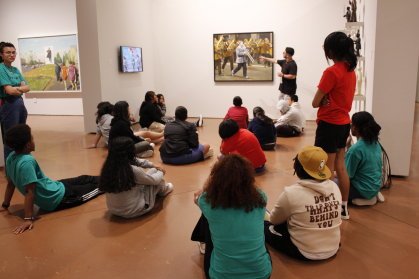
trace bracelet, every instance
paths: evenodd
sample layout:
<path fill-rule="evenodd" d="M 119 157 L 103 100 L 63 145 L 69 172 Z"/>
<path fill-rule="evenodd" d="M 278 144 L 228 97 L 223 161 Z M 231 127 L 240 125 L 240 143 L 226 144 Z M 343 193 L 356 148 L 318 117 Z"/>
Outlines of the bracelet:
<path fill-rule="evenodd" d="M 2 206 L 2 207 L 7 209 L 8 208 L 10 207 L 10 203 L 9 205 L 5 205 L 3 201 Z"/>
<path fill-rule="evenodd" d="M 24 220 L 34 220 L 34 217 L 25 217 Z"/>
<path fill-rule="evenodd" d="M 285 74 L 283 74 L 282 78 L 284 78 Z"/>

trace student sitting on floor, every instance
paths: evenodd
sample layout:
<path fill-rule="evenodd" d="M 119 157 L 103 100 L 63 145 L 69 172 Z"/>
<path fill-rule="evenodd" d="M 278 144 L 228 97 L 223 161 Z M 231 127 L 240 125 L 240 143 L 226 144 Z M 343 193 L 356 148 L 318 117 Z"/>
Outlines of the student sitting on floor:
<path fill-rule="evenodd" d="M 111 123 L 113 118 L 113 113 L 114 105 L 110 104 L 100 109 L 97 114 L 99 121 L 97 125 L 97 130 L 93 145 L 86 146 L 85 149 L 97 148 L 97 144 L 102 136 L 107 146 L 109 143 L 109 135 L 111 127 Z M 164 141 L 164 133 L 159 133 L 148 131 L 138 131 L 133 134 L 141 138 L 149 138 L 151 143 L 160 143 Z"/>
<path fill-rule="evenodd" d="M 111 128 L 109 134 L 109 141 L 111 146 L 113 140 L 119 137 L 129 137 L 134 141 L 136 150 L 136 156 L 141 157 L 151 157 L 154 153 L 154 144 L 150 145 L 151 139 L 149 138 L 141 138 L 135 135 L 133 131 L 129 117 L 130 113 L 130 109 L 128 103 L 125 101 L 120 101 L 115 104 L 113 114 L 114 117 L 111 122 Z"/>
<path fill-rule="evenodd" d="M 200 161 L 213 155 L 213 149 L 211 149 L 209 144 L 200 144 L 198 138 L 198 133 L 195 126 L 191 123 L 186 121 L 187 117 L 187 109 L 182 106 L 177 106 L 175 113 L 175 121 L 166 124 L 164 131 L 165 140 L 159 149 L 160 151 L 161 158 L 164 163 L 178 165 L 188 164 Z"/>
<path fill-rule="evenodd" d="M 166 183 L 163 177 L 166 171 L 159 166 L 144 159 L 135 158 L 135 147 L 132 139 L 125 137 L 119 137 L 113 141 L 110 147 L 108 155 L 101 172 L 99 189 L 106 193 L 106 200 L 108 208 L 115 215 L 126 218 L 132 218 L 140 216 L 150 211 L 155 204 L 156 196 L 164 196 L 170 193 L 173 189 L 172 183 Z M 147 172 L 143 171 L 140 167 L 145 168 L 150 168 Z"/>
<path fill-rule="evenodd" d="M 220 123 L 219 130 L 219 134 L 222 139 L 221 154 L 216 158 L 221 159 L 225 155 L 237 153 L 245 157 L 251 162 L 256 173 L 260 172 L 264 169 L 266 161 L 265 155 L 260 146 L 257 138 L 251 132 L 246 129 L 240 129 L 236 121 L 232 119 L 227 119 Z"/>
<path fill-rule="evenodd" d="M 234 120 L 238 123 L 239 127 L 243 129 L 247 129 L 248 123 L 249 122 L 248 117 L 248 112 L 247 108 L 241 106 L 243 102 L 242 101 L 241 97 L 237 96 L 233 98 L 233 102 L 234 106 L 229 108 L 229 109 L 226 115 L 223 120 L 225 120 L 229 118 Z"/>
<path fill-rule="evenodd" d="M 294 160 L 294 170 L 300 180 L 290 187 L 285 187 L 284 192 L 280 195 L 274 208 L 271 213 L 267 215 L 269 222 L 265 221 L 265 234 L 266 242 L 279 251 L 300 260 L 322 260 L 327 259 L 335 255 L 339 249 L 340 239 L 341 209 L 342 200 L 340 191 L 337 185 L 329 179 L 331 173 L 326 165 L 328 158 L 327 153 L 323 151 L 320 147 L 307 146 L 302 149 Z"/>
<path fill-rule="evenodd" d="M 301 118 L 300 113 L 297 109 L 288 105 L 287 101 L 283 100 L 280 100 L 277 105 L 277 109 L 279 109 L 282 116 L 276 121 L 275 125 L 277 132 L 278 137 L 292 137 L 299 136 L 302 131 L 302 122 Z"/>
<path fill-rule="evenodd" d="M 372 115 L 367 112 L 363 111 L 355 113 L 352 117 L 351 134 L 357 138 L 357 143 L 349 148 L 345 156 L 345 164 L 350 180 L 349 200 L 352 200 L 352 203 L 359 206 L 368 205 L 374 205 L 377 201 L 384 202 L 384 198 L 380 192 L 382 177 L 382 150 L 378 140 L 379 133 L 382 128 L 375 121 Z"/>
<path fill-rule="evenodd" d="M 140 118 L 139 122 L 142 128 L 148 128 L 148 130 L 156 132 L 163 132 L 166 123 L 161 119 L 160 111 L 157 107 L 157 97 L 154 91 L 147 91 L 145 97 L 144 101 L 141 105 L 139 112 Z"/>
<path fill-rule="evenodd" d="M 226 156 L 212 167 L 210 175 L 203 189 L 194 194 L 194 201 L 202 211 L 201 217 L 192 234 L 191 241 L 198 241 L 201 253 L 205 254 L 204 261 L 204 269 L 206 278 L 257 278 L 264 279 L 269 278 L 272 271 L 272 264 L 269 253 L 265 245 L 263 230 L 267 198 L 264 192 L 256 187 L 252 164 L 242 156 L 236 154 Z"/>
<path fill-rule="evenodd" d="M 46 211 L 55 211 L 79 205 L 95 197 L 100 194 L 98 187 L 98 176 L 93 176 L 83 175 L 78 177 L 54 181 L 45 176 L 37 162 L 32 156 L 31 152 L 35 151 L 35 143 L 29 126 L 25 124 L 19 124 L 10 128 L 5 135 L 5 144 L 14 150 L 8 157 L 6 161 L 6 174 L 8 183 L 6 188 L 4 201 L 0 207 L 0 211 L 7 211 L 16 187 L 25 198 L 24 205 L 24 222 L 12 231 L 16 234 L 22 233 L 27 229 L 32 229 L 34 225 L 33 208 L 34 204 Z"/>
<path fill-rule="evenodd" d="M 175 119 L 174 117 L 170 116 L 166 116 L 166 105 L 164 97 L 162 94 L 157 94 L 158 101 L 157 103 L 158 113 L 161 118 L 165 123 L 169 122 L 173 122 Z M 202 115 L 200 115 L 198 120 L 191 123 L 197 127 L 202 127 L 203 125 L 203 120 Z"/>
<path fill-rule="evenodd" d="M 260 107 L 255 107 L 253 110 L 253 114 L 254 118 L 249 122 L 248 130 L 254 134 L 258 140 L 261 146 L 262 150 L 274 150 L 275 148 L 277 136 L 276 130 L 272 119 L 265 115 L 264 110 Z"/>
<path fill-rule="evenodd" d="M 306 119 L 304 114 L 302 113 L 301 106 L 298 101 L 299 99 L 297 95 L 290 95 L 290 96 L 287 100 L 289 106 L 298 109 L 299 112 L 301 117 L 302 125 L 302 130 L 304 130 L 306 123 Z"/>

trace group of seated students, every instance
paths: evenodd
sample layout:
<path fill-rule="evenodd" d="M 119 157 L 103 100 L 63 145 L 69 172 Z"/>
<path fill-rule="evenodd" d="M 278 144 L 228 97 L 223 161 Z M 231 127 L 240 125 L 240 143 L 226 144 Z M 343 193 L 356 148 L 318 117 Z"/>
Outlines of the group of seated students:
<path fill-rule="evenodd" d="M 328 155 L 321 147 L 305 146 L 294 159 L 294 170 L 299 180 L 293 185 L 285 188 L 271 212 L 266 210 L 267 197 L 263 191 L 256 186 L 254 174 L 263 171 L 267 161 L 263 150 L 273 150 L 280 125 L 294 128 L 293 137 L 302 127 L 300 113 L 291 106 L 280 101 L 281 112 L 285 117 L 278 126 L 260 107 L 254 107 L 252 120 L 248 122 L 247 109 L 243 107 L 241 97 L 235 97 L 227 118 L 220 123 L 219 132 L 222 142 L 217 162 L 212 166 L 210 175 L 202 189 L 194 194 L 194 200 L 203 213 L 190 238 L 198 242 L 200 250 L 204 255 L 204 268 L 207 278 L 268 278 L 272 271 L 272 262 L 264 241 L 283 253 L 300 260 L 323 260 L 336 255 L 340 245 L 340 233 L 342 198 L 338 185 L 332 180 L 333 174 L 327 166 Z M 201 161 L 213 155 L 213 151 L 208 144 L 200 143 L 196 126 L 191 122 L 187 122 L 188 112 L 184 106 L 177 107 L 174 118 L 167 122 L 150 116 L 144 119 L 152 129 L 165 122 L 163 132 L 143 131 L 134 132 L 131 123 L 133 119 L 127 102 L 121 101 L 113 105 L 108 103 L 98 106 L 97 117 L 97 133 L 94 144 L 85 148 L 95 148 L 101 136 L 109 146 L 109 152 L 99 177 L 84 175 L 78 177 L 54 181 L 46 177 L 31 154 L 35 149 L 35 142 L 29 126 L 25 124 L 15 125 L 5 133 L 5 144 L 14 150 L 6 160 L 7 189 L 0 211 L 7 211 L 15 188 L 25 196 L 25 216 L 23 224 L 13 230 L 17 234 L 34 227 L 33 208 L 34 204 L 47 211 L 56 211 L 79 205 L 105 192 L 107 207 L 114 215 L 126 218 L 135 218 L 152 210 L 157 196 L 165 196 L 173 190 L 173 185 L 162 179 L 166 172 L 161 166 L 140 158 L 153 156 L 154 144 L 161 143 L 160 152 L 162 163 L 180 165 Z M 352 116 L 351 134 L 358 140 L 346 153 L 345 161 L 350 181 L 349 199 L 356 205 L 372 205 L 385 199 L 380 193 L 382 172 L 381 146 L 378 142 L 378 136 L 381 128 L 369 112 L 358 112 Z M 157 106 L 147 95 L 156 99 L 155 95 L 148 92 L 139 112 L 155 113 Z M 300 120 L 297 126 L 290 126 L 296 124 L 291 115 Z"/>

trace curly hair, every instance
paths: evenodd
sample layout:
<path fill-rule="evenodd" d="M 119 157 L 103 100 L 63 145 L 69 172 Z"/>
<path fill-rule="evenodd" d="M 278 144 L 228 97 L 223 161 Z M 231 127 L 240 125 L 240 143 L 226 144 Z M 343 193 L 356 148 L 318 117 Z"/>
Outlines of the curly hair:
<path fill-rule="evenodd" d="M 266 202 L 262 194 L 256 187 L 255 182 L 254 171 L 251 162 L 241 155 L 235 154 L 227 155 L 212 167 L 210 175 L 206 182 L 203 189 L 206 193 L 204 200 L 211 205 L 211 209 L 222 207 L 223 209 L 232 208 L 237 209 L 244 208 L 246 213 L 253 211 L 254 208 L 262 208 L 266 207 Z"/>
<path fill-rule="evenodd" d="M 114 118 L 112 120 L 110 125 L 112 126 L 116 122 L 121 120 L 129 124 L 130 127 L 131 125 L 130 118 L 128 112 L 129 104 L 125 101 L 118 101 L 114 106 L 113 110 L 113 114 Z"/>
<path fill-rule="evenodd" d="M 31 128 L 26 124 L 19 124 L 13 126 L 6 131 L 4 139 L 6 145 L 13 149 L 16 152 L 20 152 L 24 149 L 26 144 L 31 141 Z"/>
<path fill-rule="evenodd" d="M 0 53 L 3 53 L 4 47 L 12 47 L 16 49 L 14 45 L 12 43 L 8 42 L 0 42 Z M 1 56 L 0 58 L 0 63 L 4 62 L 3 61 L 3 59 Z"/>
<path fill-rule="evenodd" d="M 135 155 L 135 149 L 134 142 L 129 137 L 119 137 L 114 140 L 110 146 L 107 158 L 102 168 L 99 183 L 99 190 L 109 193 L 118 193 L 131 190 L 131 188 L 135 186 L 135 177 L 131 165 L 134 165 Z"/>

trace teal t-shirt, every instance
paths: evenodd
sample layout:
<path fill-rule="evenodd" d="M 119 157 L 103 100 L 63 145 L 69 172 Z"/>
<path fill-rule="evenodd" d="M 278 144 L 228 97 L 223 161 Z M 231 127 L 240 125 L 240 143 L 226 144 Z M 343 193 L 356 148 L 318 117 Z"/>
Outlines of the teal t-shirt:
<path fill-rule="evenodd" d="M 266 249 L 264 231 L 264 217 L 266 208 L 256 208 L 246 214 L 245 209 L 237 209 L 231 208 L 225 209 L 219 208 L 211 209 L 211 204 L 206 203 L 204 199 L 206 191 L 198 198 L 198 204 L 203 214 L 208 220 L 212 239 L 214 246 L 211 257 L 209 274 L 211 278 L 238 278 L 242 279 L 249 278 L 256 279 L 258 278 L 265 279 L 269 277 L 272 271 L 272 267 L 270 257 Z M 260 191 L 266 202 L 267 198 L 263 191 Z"/>
<path fill-rule="evenodd" d="M 10 85 L 13 87 L 19 87 L 22 81 L 24 81 L 26 85 L 28 84 L 20 72 L 16 67 L 11 66 L 11 68 L 8 68 L 4 63 L 0 63 L 0 98 L 6 97 L 11 95 L 5 94 L 4 90 L 4 86 L 6 85 Z M 17 97 L 22 95 L 13 95 L 13 96 Z"/>
<path fill-rule="evenodd" d="M 35 196 L 34 203 L 41 208 L 47 211 L 52 211 L 59 205 L 63 198 L 65 191 L 64 183 L 53 181 L 46 176 L 45 176 L 37 162 L 30 153 L 17 155 L 13 151 L 8 157 L 6 161 L 6 176 L 10 178 L 19 192 L 25 195 L 24 185 L 25 186 L 29 184 L 35 182 L 35 188 L 34 192 Z"/>
<path fill-rule="evenodd" d="M 382 153 L 381 148 L 378 142 L 370 144 L 361 138 L 356 144 L 349 148 L 345 156 L 345 165 L 352 185 L 367 199 L 372 199 L 377 195 L 381 187 L 382 173 Z"/>

